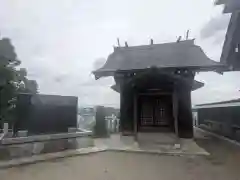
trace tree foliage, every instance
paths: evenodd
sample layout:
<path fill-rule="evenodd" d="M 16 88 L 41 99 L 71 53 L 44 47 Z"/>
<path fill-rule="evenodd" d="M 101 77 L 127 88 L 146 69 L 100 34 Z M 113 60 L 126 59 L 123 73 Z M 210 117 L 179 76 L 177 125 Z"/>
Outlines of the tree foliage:
<path fill-rule="evenodd" d="M 14 46 L 12 44 L 10 39 L 8 38 L 0 38 L 0 120 L 1 122 L 5 121 L 9 121 L 13 119 L 14 117 L 14 110 L 16 101 L 16 97 L 17 93 L 22 92 L 33 93 L 37 93 L 38 86 L 36 81 L 27 79 L 27 73 L 26 69 L 22 68 L 21 67 L 18 71 L 17 67 L 21 64 L 21 62 L 17 57 Z"/>
<path fill-rule="evenodd" d="M 27 70 L 24 68 L 20 68 L 20 70 L 18 70 L 18 77 L 17 75 L 18 79 L 18 92 L 21 93 L 34 93 L 32 94 L 38 93 L 38 85 L 36 81 L 35 80 L 31 80 L 27 79 Z"/>
<path fill-rule="evenodd" d="M 4 39 L 0 39 L 0 83 L 0 119 L 1 121 L 11 117 L 11 114 L 13 114 L 14 105 L 15 99 L 15 95 L 17 90 L 17 86 L 16 79 L 17 75 L 16 66 L 20 65 L 20 61 L 18 60 L 15 52 L 14 47 L 11 43 L 10 39 L 6 38 L 2 38 Z"/>

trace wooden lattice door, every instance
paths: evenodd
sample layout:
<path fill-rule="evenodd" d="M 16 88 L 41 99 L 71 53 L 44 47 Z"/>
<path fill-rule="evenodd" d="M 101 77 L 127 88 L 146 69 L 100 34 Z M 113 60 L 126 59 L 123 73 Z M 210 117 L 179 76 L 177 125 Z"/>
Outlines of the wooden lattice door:
<path fill-rule="evenodd" d="M 171 118 L 171 106 L 170 108 L 169 104 L 166 99 L 162 98 L 163 99 L 160 98 L 156 99 L 154 109 L 154 121 L 156 126 L 170 126 Z"/>
<path fill-rule="evenodd" d="M 140 99 L 140 117 L 138 126 L 140 130 L 148 129 L 165 128 L 171 128 L 172 122 L 172 108 L 169 101 L 172 99 L 164 96 L 154 97 L 156 96 L 142 96 Z"/>
<path fill-rule="evenodd" d="M 154 108 L 152 99 L 144 97 L 141 100 L 141 109 L 140 114 L 141 112 L 140 119 L 140 126 L 142 127 L 146 126 L 150 126 L 154 125 Z"/>

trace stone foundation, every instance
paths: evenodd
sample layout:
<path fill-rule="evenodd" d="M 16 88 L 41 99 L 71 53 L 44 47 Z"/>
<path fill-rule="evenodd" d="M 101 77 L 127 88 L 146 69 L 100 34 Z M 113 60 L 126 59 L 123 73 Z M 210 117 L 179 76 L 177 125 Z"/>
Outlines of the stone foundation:
<path fill-rule="evenodd" d="M 5 138 L 1 141 L 0 150 L 0 160 L 3 159 L 10 159 L 24 157 L 32 156 L 33 155 L 46 153 L 57 152 L 66 150 L 71 149 L 76 149 L 89 147 L 94 145 L 91 132 L 76 132 L 74 133 L 51 134 L 47 135 L 31 136 L 24 137 L 10 138 Z"/>

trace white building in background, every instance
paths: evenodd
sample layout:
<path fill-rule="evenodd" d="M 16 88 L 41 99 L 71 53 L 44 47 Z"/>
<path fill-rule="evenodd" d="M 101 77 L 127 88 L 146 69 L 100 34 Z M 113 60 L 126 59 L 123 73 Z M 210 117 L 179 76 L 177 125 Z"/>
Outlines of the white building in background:
<path fill-rule="evenodd" d="M 93 130 L 93 128 L 95 124 L 95 108 L 88 107 L 86 108 L 81 108 L 78 113 L 78 121 L 77 123 L 78 129 Z"/>
<path fill-rule="evenodd" d="M 116 115 L 113 114 L 110 116 L 105 117 L 105 119 L 107 122 L 106 123 L 107 125 L 107 129 L 111 132 L 118 132 L 119 128 L 119 120 L 116 116 Z"/>

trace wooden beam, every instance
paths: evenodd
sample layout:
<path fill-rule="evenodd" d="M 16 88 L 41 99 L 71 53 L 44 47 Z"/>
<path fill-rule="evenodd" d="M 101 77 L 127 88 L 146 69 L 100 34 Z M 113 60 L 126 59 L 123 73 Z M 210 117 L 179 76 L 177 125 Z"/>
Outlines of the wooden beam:
<path fill-rule="evenodd" d="M 138 95 L 136 94 L 134 94 L 134 104 L 133 102 L 134 106 L 134 137 L 137 142 L 138 137 L 137 139 L 137 134 L 138 120 Z"/>
<path fill-rule="evenodd" d="M 148 92 L 144 93 L 140 93 L 139 95 L 151 96 L 162 95 L 170 95 L 173 93 L 167 92 Z"/>
<path fill-rule="evenodd" d="M 173 110 L 174 124 L 175 133 L 177 136 L 178 137 L 179 137 L 178 126 L 178 97 L 177 92 L 178 91 L 174 90 L 172 98 L 173 100 Z"/>

